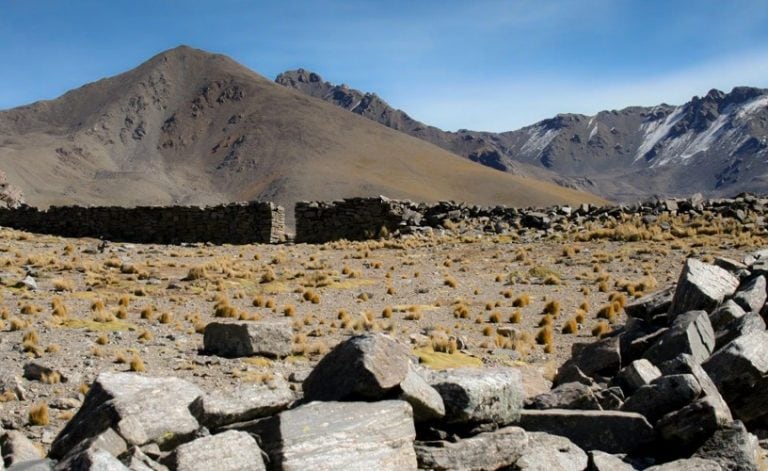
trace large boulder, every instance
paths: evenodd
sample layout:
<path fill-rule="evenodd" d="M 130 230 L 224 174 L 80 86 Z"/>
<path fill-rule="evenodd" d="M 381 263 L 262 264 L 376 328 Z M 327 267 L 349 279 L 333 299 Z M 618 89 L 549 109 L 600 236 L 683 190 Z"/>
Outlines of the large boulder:
<path fill-rule="evenodd" d="M 679 315 L 675 318 L 671 326 L 645 353 L 644 357 L 656 365 L 672 359 L 682 353 L 691 355 L 694 360 L 701 362 L 707 359 L 714 349 L 716 341 L 709 317 L 706 311 L 690 311 Z"/>
<path fill-rule="evenodd" d="M 536 470 L 559 471 L 584 470 L 588 463 L 588 457 L 586 453 L 566 437 L 539 432 L 528 432 L 528 443 L 522 451 L 522 455 L 515 463 L 514 469 L 522 471 L 532 471 Z"/>
<path fill-rule="evenodd" d="M 593 343 L 585 344 L 575 344 L 572 348 L 572 357 L 564 363 L 558 372 L 554 382 L 555 385 L 562 384 L 573 378 L 576 369 L 585 375 L 591 377 L 598 375 L 607 376 L 613 376 L 619 371 L 621 364 L 621 356 L 620 339 L 617 335 L 613 337 L 605 338 Z"/>
<path fill-rule="evenodd" d="M 256 355 L 279 358 L 289 356 L 292 352 L 292 346 L 293 334 L 290 322 L 282 320 L 232 323 L 215 322 L 210 323 L 205 327 L 204 338 L 204 351 L 210 354 L 232 358 Z"/>
<path fill-rule="evenodd" d="M 670 447 L 680 450 L 696 446 L 725 424 L 719 410 L 710 397 L 704 397 L 678 410 L 669 413 L 659 419 L 656 423 L 656 428 L 661 438 L 668 443 Z"/>
<path fill-rule="evenodd" d="M 506 424 L 514 422 L 518 417 L 523 404 L 524 394 L 521 375 L 517 369 L 505 367 L 495 368 L 459 368 L 434 372 L 427 380 L 436 389 L 442 398 L 445 406 L 445 421 L 449 423 L 464 423 L 468 422 Z"/>
<path fill-rule="evenodd" d="M 741 421 L 736 421 L 717 430 L 692 456 L 711 460 L 716 462 L 726 471 L 758 471 L 764 469 L 767 464 L 762 458 L 762 451 L 759 445 L 757 437 L 748 432 Z"/>
<path fill-rule="evenodd" d="M 637 468 L 623 460 L 621 456 L 607 453 L 597 450 L 593 450 L 589 452 L 590 465 L 589 469 L 592 471 L 635 471 Z"/>
<path fill-rule="evenodd" d="M 601 406 L 592 388 L 584 384 L 576 382 L 572 382 L 559 385 L 548 392 L 536 396 L 525 401 L 525 407 L 529 409 L 571 409 L 600 410 Z"/>
<path fill-rule="evenodd" d="M 72 456 L 68 460 L 59 463 L 54 467 L 54 471 L 86 470 L 95 471 L 130 471 L 130 469 L 109 452 L 99 448 L 92 449 L 88 448 Z"/>
<path fill-rule="evenodd" d="M 702 365 L 713 381 L 730 407 L 735 417 L 748 424 L 768 415 L 768 332 L 754 332 L 738 338 L 719 350 Z"/>
<path fill-rule="evenodd" d="M 716 462 L 711 460 L 700 458 L 689 458 L 687 459 L 681 459 L 648 468 L 644 471 L 723 471 L 722 467 Z"/>
<path fill-rule="evenodd" d="M 260 444 L 270 457 L 269 470 L 280 470 L 389 469 L 416 469 L 417 461 L 414 449 L 415 431 L 411 407 L 408 403 L 398 400 L 375 402 L 313 402 L 278 414 L 267 419 L 262 419 L 237 426 L 245 431 L 258 435 Z"/>
<path fill-rule="evenodd" d="M 230 430 L 216 435 L 199 438 L 191 442 L 179 446 L 164 460 L 164 464 L 176 471 L 205 471 L 209 470 L 226 471 L 265 471 L 266 467 L 259 448 L 255 439 L 247 433 L 234 430 Z"/>
<path fill-rule="evenodd" d="M 399 385 L 401 391 L 399 398 L 409 403 L 413 407 L 414 421 L 421 422 L 439 419 L 445 415 L 445 406 L 442 398 L 438 392 L 411 366 L 406 377 Z"/>
<path fill-rule="evenodd" d="M 717 333 L 716 342 L 716 349 L 720 349 L 732 341 L 738 338 L 749 334 L 753 332 L 764 332 L 766 329 L 766 324 L 760 312 L 750 312 L 732 321 L 724 327 Z"/>
<path fill-rule="evenodd" d="M 51 445 L 50 457 L 61 458 L 80 442 L 112 428 L 130 445 L 142 445 L 155 442 L 163 448 L 170 448 L 189 439 L 199 429 L 199 424 L 189 409 L 190 404 L 203 393 L 198 387 L 184 380 L 174 377 L 154 378 L 131 373 L 102 373 L 96 379 L 88 392 L 81 408 L 62 430 Z"/>
<path fill-rule="evenodd" d="M 415 446 L 419 467 L 423 469 L 442 470 L 468 469 L 477 470 L 495 470 L 511 466 L 519 459 L 528 443 L 528 436 L 522 428 L 511 426 L 492 431 L 480 433 L 473 436 L 452 441 L 439 441 L 417 442 Z"/>
<path fill-rule="evenodd" d="M 715 265 L 710 265 L 693 258 L 689 258 L 681 272 L 670 308 L 670 314 L 675 315 L 696 310 L 712 311 L 727 297 L 731 296 L 737 289 L 739 285 L 739 279 L 728 271 Z"/>
<path fill-rule="evenodd" d="M 190 410 L 200 423 L 210 429 L 215 429 L 228 424 L 247 421 L 257 418 L 272 415 L 287 408 L 296 398 L 288 383 L 277 375 L 270 383 L 262 385 L 243 385 L 234 391 L 228 392 L 218 390 L 203 394 L 190 405 Z"/>
<path fill-rule="evenodd" d="M 733 300 L 728 300 L 710 314 L 710 319 L 713 329 L 717 334 L 733 321 L 744 316 L 746 313 L 742 307 Z"/>
<path fill-rule="evenodd" d="M 539 431 L 566 437 L 582 449 L 591 450 L 595 449 L 611 453 L 630 453 L 649 445 L 655 438 L 654 430 L 645 417 L 637 413 L 614 411 L 588 411 L 553 409 L 546 410 L 523 410 L 518 425 L 528 431 Z"/>
<path fill-rule="evenodd" d="M 382 398 L 404 381 L 409 372 L 409 354 L 404 345 L 386 334 L 371 334 L 352 337 L 338 345 L 321 360 L 303 383 L 304 398 L 309 401 L 368 400 L 377 400 Z"/>
<path fill-rule="evenodd" d="M 57 468 L 64 469 L 79 469 L 77 463 L 98 458 L 95 452 L 106 452 L 114 457 L 118 457 L 127 451 L 127 444 L 123 438 L 116 432 L 113 429 L 109 428 L 99 434 L 82 441 L 78 445 L 68 452 L 67 456 L 57 464 Z"/>
<path fill-rule="evenodd" d="M 668 288 L 646 295 L 627 304 L 624 308 L 625 312 L 629 317 L 650 321 L 657 315 L 666 313 L 671 305 L 674 294 L 674 287 L 668 287 Z"/>
<path fill-rule="evenodd" d="M 759 312 L 765 303 L 768 295 L 766 291 L 766 280 L 765 276 L 761 275 L 752 279 L 739 288 L 733 298 L 733 300 L 743 308 L 746 312 Z"/>
<path fill-rule="evenodd" d="M 653 425 L 661 416 L 684 407 L 699 397 L 702 391 L 701 387 L 693 375 L 689 374 L 672 375 L 662 376 L 649 385 L 643 386 L 625 401 L 622 410 L 629 412 L 634 412 L 644 415 Z"/>
<path fill-rule="evenodd" d="M 733 419 L 728 405 L 723 398 L 715 384 L 701 365 L 693 359 L 690 355 L 683 354 L 659 366 L 664 375 L 688 374 L 693 375 L 698 383 L 702 390 L 701 398 L 709 398 L 709 404 L 714 408 L 715 414 L 715 421 L 719 424 L 725 424 L 730 423 Z"/>
<path fill-rule="evenodd" d="M 2 459 L 9 467 L 22 462 L 38 460 L 42 459 L 43 455 L 38 447 L 22 433 L 20 431 L 10 430 L 0 437 L 0 448 L 2 451 Z"/>
<path fill-rule="evenodd" d="M 625 367 L 621 369 L 613 381 L 619 385 L 626 394 L 631 394 L 639 388 L 649 384 L 661 376 L 660 370 L 647 359 L 640 359 L 634 361 Z"/>

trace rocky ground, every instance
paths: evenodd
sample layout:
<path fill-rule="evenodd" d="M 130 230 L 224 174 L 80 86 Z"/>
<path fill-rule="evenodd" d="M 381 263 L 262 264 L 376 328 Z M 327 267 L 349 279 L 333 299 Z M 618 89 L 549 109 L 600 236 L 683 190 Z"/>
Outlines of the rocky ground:
<path fill-rule="evenodd" d="M 574 343 L 594 341 L 621 327 L 627 320 L 624 307 L 640 297 L 674 285 L 687 257 L 712 263 L 718 256 L 740 260 L 765 244 L 764 222 L 748 224 L 704 212 L 697 215 L 664 214 L 650 222 L 624 217 L 562 231 L 513 230 L 491 235 L 456 224 L 434 233 L 363 242 L 337 242 L 321 245 L 171 246 L 106 243 L 90 239 L 67 239 L 0 229 L 0 317 L 0 416 L 4 430 L 18 430 L 46 452 L 76 411 L 99 373 L 135 371 L 149 377 L 178 377 L 207 392 L 234 392 L 246 385 L 288 384 L 297 395 L 310 371 L 334 346 L 356 334 L 384 332 L 403 343 L 425 368 L 437 370 L 462 366 L 513 367 L 522 372 L 525 396 L 532 397 L 549 390 L 559 368 L 570 359 Z M 284 324 L 262 341 L 264 355 L 216 355 L 214 337 L 204 346 L 204 332 L 209 322 L 240 323 L 250 324 Z"/>

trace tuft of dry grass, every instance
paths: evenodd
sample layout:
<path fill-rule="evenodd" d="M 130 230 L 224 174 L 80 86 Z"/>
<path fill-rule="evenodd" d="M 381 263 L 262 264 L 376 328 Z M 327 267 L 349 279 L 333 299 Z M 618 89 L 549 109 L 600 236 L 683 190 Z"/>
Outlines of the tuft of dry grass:
<path fill-rule="evenodd" d="M 555 300 L 550 300 L 544 307 L 542 313 L 545 314 L 551 315 L 554 317 L 558 317 L 561 311 L 561 307 L 559 301 Z"/>
<path fill-rule="evenodd" d="M 74 283 L 71 279 L 57 278 L 52 281 L 54 291 L 59 292 L 69 292 L 74 291 Z"/>
<path fill-rule="evenodd" d="M 447 276 L 444 281 L 444 285 L 445 285 L 451 288 L 456 288 L 458 284 L 457 280 L 453 277 L 451 276 Z"/>
<path fill-rule="evenodd" d="M 570 319 L 563 325 L 562 332 L 564 334 L 573 334 L 577 333 L 579 328 L 579 324 L 576 319 L 575 317 Z"/>
<path fill-rule="evenodd" d="M 49 412 L 49 406 L 45 403 L 40 403 L 31 407 L 28 413 L 28 420 L 30 425 L 37 426 L 43 426 L 48 425 L 50 421 Z"/>
<path fill-rule="evenodd" d="M 513 300 L 513 304 L 512 302 L 513 307 L 524 307 L 528 306 L 531 302 L 531 298 L 530 295 L 526 294 L 522 294 Z"/>
<path fill-rule="evenodd" d="M 597 337 L 601 337 L 611 332 L 612 329 L 606 321 L 601 321 L 592 329 L 592 335 Z"/>
<path fill-rule="evenodd" d="M 502 322 L 502 316 L 500 312 L 496 311 L 495 311 L 490 314 L 489 318 L 489 322 L 492 323 L 498 323 Z"/>
<path fill-rule="evenodd" d="M 129 365 L 129 371 L 136 372 L 145 372 L 146 370 L 145 365 L 142 359 L 138 354 L 134 354 L 131 359 Z"/>

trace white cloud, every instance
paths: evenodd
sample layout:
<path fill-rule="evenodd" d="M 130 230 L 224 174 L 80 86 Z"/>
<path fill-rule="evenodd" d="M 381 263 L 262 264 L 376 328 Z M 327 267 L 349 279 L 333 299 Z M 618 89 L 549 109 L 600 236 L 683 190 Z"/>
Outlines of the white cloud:
<path fill-rule="evenodd" d="M 393 105 L 405 109 L 415 118 L 446 129 L 466 128 L 491 131 L 504 131 L 513 130 L 560 113 L 580 113 L 590 115 L 605 109 L 619 109 L 630 106 L 652 106 L 660 103 L 679 104 L 689 100 L 693 95 L 703 95 L 713 88 L 728 91 L 735 86 L 747 86 L 768 87 L 768 51 L 753 51 L 748 53 L 722 58 L 688 68 L 657 75 L 624 79 L 599 78 L 525 77 L 496 78 L 478 82 L 467 82 L 411 88 L 406 94 L 394 98 Z"/>

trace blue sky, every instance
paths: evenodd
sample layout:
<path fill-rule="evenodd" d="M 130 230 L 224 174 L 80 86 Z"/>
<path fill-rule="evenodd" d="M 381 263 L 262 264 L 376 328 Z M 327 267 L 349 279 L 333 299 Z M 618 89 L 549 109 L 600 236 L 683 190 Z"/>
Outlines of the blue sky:
<path fill-rule="evenodd" d="M 634 0 L 475 0 L 302 1 L 190 0 L 0 0 L 0 109 L 56 97 L 71 88 L 130 69 L 160 51 L 184 44 L 226 54 L 270 79 L 285 69 L 302 67 L 316 71 L 327 80 L 376 93 L 415 118 L 446 129 L 512 130 L 562 112 L 594 113 L 600 110 L 661 103 L 681 103 L 712 88 L 729 90 L 736 85 L 768 86 L 768 3 L 764 0 Z"/>

